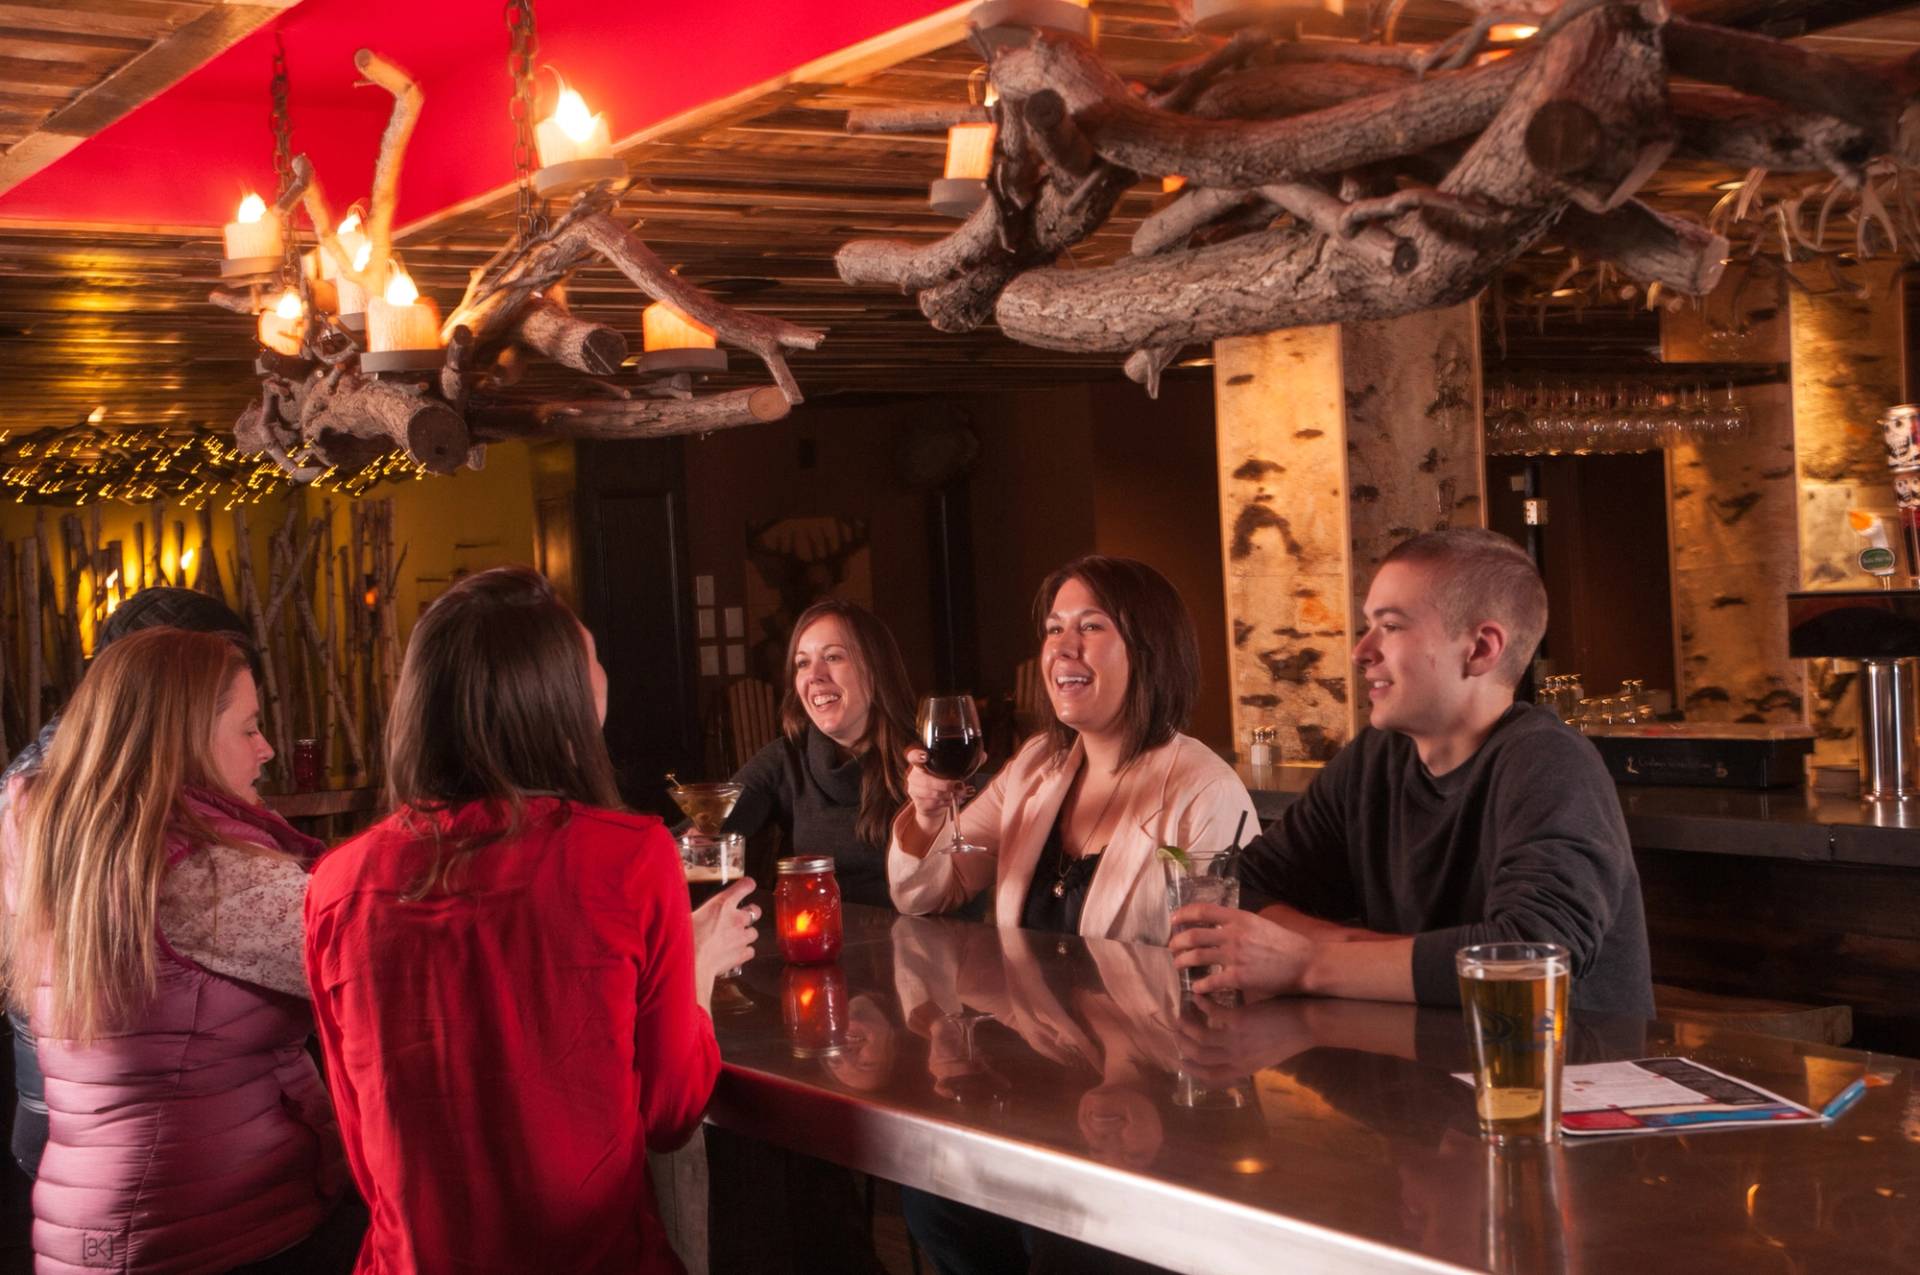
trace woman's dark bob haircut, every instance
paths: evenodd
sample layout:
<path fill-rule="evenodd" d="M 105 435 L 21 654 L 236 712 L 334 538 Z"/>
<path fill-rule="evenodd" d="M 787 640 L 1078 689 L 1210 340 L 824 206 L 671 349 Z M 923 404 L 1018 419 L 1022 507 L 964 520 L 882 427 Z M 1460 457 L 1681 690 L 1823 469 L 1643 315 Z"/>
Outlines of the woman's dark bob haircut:
<path fill-rule="evenodd" d="M 1124 765 L 1143 753 L 1166 744 L 1187 727 L 1200 687 L 1200 660 L 1195 626 L 1175 586 L 1154 568 L 1133 559 L 1089 555 L 1060 566 L 1043 581 L 1034 602 L 1034 622 L 1044 644 L 1047 619 L 1060 588 L 1070 580 L 1079 579 L 1093 595 L 1097 605 L 1112 618 L 1126 649 L 1129 665 L 1128 687 L 1121 712 L 1124 741 L 1120 764 Z M 1070 748 L 1077 733 L 1053 716 L 1049 697 L 1047 733 L 1056 752 Z"/>

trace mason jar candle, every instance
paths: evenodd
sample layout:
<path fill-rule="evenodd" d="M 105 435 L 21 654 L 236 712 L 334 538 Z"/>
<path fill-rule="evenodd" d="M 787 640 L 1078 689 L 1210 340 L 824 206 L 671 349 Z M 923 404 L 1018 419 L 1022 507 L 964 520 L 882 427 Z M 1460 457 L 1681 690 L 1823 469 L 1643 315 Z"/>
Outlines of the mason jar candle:
<path fill-rule="evenodd" d="M 775 905 L 776 934 L 785 961 L 795 964 L 818 964 L 836 960 L 842 948 L 842 916 L 841 897 L 834 871 L 834 860 L 828 856 L 801 856 L 778 860 Z"/>

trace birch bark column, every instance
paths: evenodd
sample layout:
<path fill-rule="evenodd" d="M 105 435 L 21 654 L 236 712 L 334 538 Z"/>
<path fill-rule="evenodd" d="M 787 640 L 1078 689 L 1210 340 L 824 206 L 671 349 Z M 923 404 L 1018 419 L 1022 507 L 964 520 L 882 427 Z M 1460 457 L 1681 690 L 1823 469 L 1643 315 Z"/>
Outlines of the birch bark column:
<path fill-rule="evenodd" d="M 1326 760 L 1364 724 L 1364 697 L 1355 693 L 1349 654 L 1361 624 L 1361 604 L 1379 562 L 1394 545 L 1421 531 L 1484 523 L 1478 307 L 1470 304 L 1388 320 L 1294 329 L 1215 342 L 1216 413 L 1234 736 L 1241 754 L 1254 726 L 1277 726 L 1284 761 Z"/>

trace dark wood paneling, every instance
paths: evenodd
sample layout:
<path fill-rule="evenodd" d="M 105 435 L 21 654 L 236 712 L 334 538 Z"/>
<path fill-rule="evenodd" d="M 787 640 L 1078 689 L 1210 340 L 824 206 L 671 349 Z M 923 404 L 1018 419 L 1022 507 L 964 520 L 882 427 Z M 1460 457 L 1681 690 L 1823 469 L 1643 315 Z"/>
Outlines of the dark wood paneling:
<path fill-rule="evenodd" d="M 1920 868 L 1849 866 L 1639 849 L 1636 853 L 1647 911 L 1655 981 L 1725 994 L 1755 996 L 1811 1004 L 1847 1004 L 1854 1010 L 1854 1047 L 1920 1055 Z"/>
<path fill-rule="evenodd" d="M 691 770 L 698 759 L 692 594 L 687 572 L 681 441 L 675 440 L 580 445 L 576 510 L 582 559 L 579 565 L 582 618 L 594 634 L 610 687 L 606 736 L 625 799 L 636 808 L 672 815 L 663 777 L 670 770 Z"/>

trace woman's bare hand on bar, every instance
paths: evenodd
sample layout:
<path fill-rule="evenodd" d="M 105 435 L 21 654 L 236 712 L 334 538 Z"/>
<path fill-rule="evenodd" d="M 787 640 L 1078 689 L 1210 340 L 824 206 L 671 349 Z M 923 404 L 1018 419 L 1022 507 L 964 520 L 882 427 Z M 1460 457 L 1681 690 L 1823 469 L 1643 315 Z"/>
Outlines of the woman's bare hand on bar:
<path fill-rule="evenodd" d="M 696 961 L 696 991 L 705 1005 L 715 976 L 752 960 L 756 935 L 755 923 L 760 919 L 761 910 L 757 905 L 737 906 L 756 888 L 752 878 L 742 878 L 724 889 L 692 913 Z"/>

